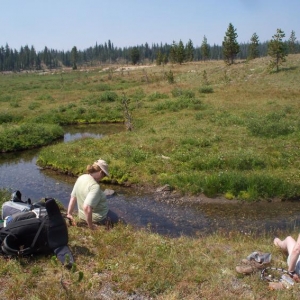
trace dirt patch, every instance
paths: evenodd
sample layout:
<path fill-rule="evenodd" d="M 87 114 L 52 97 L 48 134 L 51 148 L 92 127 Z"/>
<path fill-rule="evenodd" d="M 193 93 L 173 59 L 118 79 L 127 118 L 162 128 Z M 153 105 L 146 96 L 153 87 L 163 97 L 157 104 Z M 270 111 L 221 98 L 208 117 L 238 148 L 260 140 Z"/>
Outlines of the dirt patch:
<path fill-rule="evenodd" d="M 129 71 L 133 70 L 142 69 L 153 67 L 155 65 L 144 65 L 140 66 L 132 66 L 120 67 L 115 70 L 116 71 Z"/>
<path fill-rule="evenodd" d="M 210 198 L 202 194 L 195 196 L 181 195 L 175 191 L 176 192 L 155 192 L 154 195 L 155 200 L 160 201 L 167 202 L 165 203 L 184 204 L 201 204 L 205 203 L 224 204 L 235 204 L 241 202 L 238 200 L 229 200 L 221 196 L 216 197 L 214 198 Z"/>

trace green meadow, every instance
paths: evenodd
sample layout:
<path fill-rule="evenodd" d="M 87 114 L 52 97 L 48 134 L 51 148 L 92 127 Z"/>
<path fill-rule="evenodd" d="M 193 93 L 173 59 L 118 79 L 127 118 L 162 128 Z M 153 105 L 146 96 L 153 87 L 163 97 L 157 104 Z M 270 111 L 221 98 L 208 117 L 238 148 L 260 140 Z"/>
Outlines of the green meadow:
<path fill-rule="evenodd" d="M 130 129 L 99 140 L 87 139 L 65 144 L 58 144 L 43 148 L 39 155 L 38 164 L 77 176 L 84 172 L 86 165 L 100 157 L 108 161 L 112 176 L 106 180 L 114 183 L 130 185 L 135 184 L 153 187 L 168 184 L 174 189 L 184 194 L 204 194 L 209 197 L 224 195 L 227 199 L 257 200 L 277 197 L 283 199 L 298 197 L 300 191 L 299 180 L 299 137 L 300 133 L 299 110 L 300 91 L 299 87 L 300 55 L 289 55 L 287 61 L 278 72 L 268 72 L 269 61 L 267 57 L 249 61 L 239 61 L 229 67 L 222 61 L 197 62 L 188 64 L 159 66 L 151 65 L 134 67 L 128 66 L 112 66 L 92 69 L 70 70 L 56 70 L 51 72 L 2 74 L 0 78 L 1 95 L 0 132 L 0 144 L 2 151 L 12 151 L 50 144 L 64 134 L 60 126 L 74 124 L 123 122 Z"/>
<path fill-rule="evenodd" d="M 229 67 L 221 61 L 203 62 L 179 65 L 128 67 L 124 66 L 73 71 L 69 70 L 38 73 L 9 73 L 0 75 L 1 128 L 0 133 L 1 151 L 13 151 L 48 145 L 39 152 L 38 165 L 76 176 L 84 172 L 86 165 L 100 157 L 107 160 L 110 166 L 111 177 L 105 180 L 118 184 L 149 186 L 153 188 L 165 184 L 186 195 L 205 193 L 209 198 L 219 195 L 248 201 L 273 198 L 297 198 L 299 194 L 299 151 L 300 55 L 289 55 L 286 64 L 275 74 L 268 71 L 268 58 L 237 62 Z M 270 291 L 266 282 L 260 280 L 259 273 L 244 277 L 236 273 L 235 266 L 252 252 L 258 250 L 272 253 L 272 266 L 286 268 L 286 256 L 272 245 L 273 233 L 263 233 L 258 237 L 236 232 L 220 232 L 206 236 L 171 238 L 152 233 L 148 228 L 139 230 L 121 224 L 108 231 L 103 226 L 93 232 L 84 227 L 69 227 L 69 244 L 77 263 L 71 270 L 65 270 L 54 257 L 0 258 L 0 297 L 8 299 L 158 299 L 164 300 L 195 299 L 299 299 L 299 286 L 279 291 Z M 63 134 L 62 126 L 69 124 L 96 123 L 111 123 L 119 122 L 132 129 L 98 139 L 85 139 L 63 144 L 51 144 Z M 8 191 L 0 191 L 0 198 L 2 202 L 9 197 Z M 287 233 L 278 232 L 281 238 Z M 294 238 L 298 231 L 295 227 Z"/>

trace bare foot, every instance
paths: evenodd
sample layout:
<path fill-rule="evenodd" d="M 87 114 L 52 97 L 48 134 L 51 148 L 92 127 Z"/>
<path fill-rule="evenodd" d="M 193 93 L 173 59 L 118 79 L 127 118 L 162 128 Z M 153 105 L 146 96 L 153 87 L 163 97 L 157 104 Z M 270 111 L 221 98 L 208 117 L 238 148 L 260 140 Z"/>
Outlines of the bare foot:
<path fill-rule="evenodd" d="M 276 237 L 274 240 L 274 244 L 275 246 L 280 248 L 280 247 L 279 243 L 282 241 L 280 239 Z"/>

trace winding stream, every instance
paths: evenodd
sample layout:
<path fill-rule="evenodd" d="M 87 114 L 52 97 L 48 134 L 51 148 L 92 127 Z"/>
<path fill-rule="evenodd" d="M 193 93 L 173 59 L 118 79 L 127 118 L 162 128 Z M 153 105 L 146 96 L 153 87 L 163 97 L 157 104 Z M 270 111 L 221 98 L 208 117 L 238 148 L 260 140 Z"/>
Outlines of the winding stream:
<path fill-rule="evenodd" d="M 221 230 L 226 232 L 238 230 L 247 234 L 252 234 L 289 229 L 300 226 L 300 202 L 260 202 L 249 204 L 245 203 L 229 204 L 202 203 L 195 205 L 185 204 L 187 205 L 169 204 L 155 200 L 154 195 L 138 194 L 130 189 L 117 186 L 112 186 L 101 183 L 102 189 L 112 189 L 116 191 L 116 195 L 108 198 L 109 207 L 116 212 L 129 223 L 139 228 L 145 228 L 163 235 L 178 236 L 182 235 L 197 236 Z M 46 197 L 52 197 L 58 199 L 67 207 L 72 188 L 76 178 L 58 174 L 50 170 L 42 170 L 36 164 L 39 149 L 14 153 L 0 154 L 0 188 L 21 191 L 23 200 L 29 198 L 34 202 Z M 105 135 L 120 131 L 121 127 L 108 125 L 94 126 L 89 125 L 88 127 L 74 127 L 66 128 L 64 142 L 89 136 L 100 138 Z"/>

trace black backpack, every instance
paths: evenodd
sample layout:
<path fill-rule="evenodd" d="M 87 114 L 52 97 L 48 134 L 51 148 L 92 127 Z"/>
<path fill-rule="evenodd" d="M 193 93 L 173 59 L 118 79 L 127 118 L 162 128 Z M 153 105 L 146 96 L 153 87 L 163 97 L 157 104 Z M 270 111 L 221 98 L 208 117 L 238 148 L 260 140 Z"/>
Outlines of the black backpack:
<path fill-rule="evenodd" d="M 72 266 L 74 262 L 72 254 L 68 246 L 68 233 L 66 221 L 62 215 L 58 206 L 55 200 L 51 198 L 46 199 L 45 206 L 47 211 L 47 215 L 37 218 L 35 213 L 31 212 L 20 212 L 12 216 L 12 220 L 4 227 L 0 228 L 0 243 L 1 245 L 0 252 L 5 255 L 14 256 L 25 256 L 37 254 L 48 254 L 54 252 L 59 260 L 68 267 Z"/>

